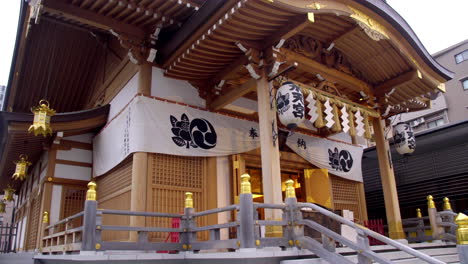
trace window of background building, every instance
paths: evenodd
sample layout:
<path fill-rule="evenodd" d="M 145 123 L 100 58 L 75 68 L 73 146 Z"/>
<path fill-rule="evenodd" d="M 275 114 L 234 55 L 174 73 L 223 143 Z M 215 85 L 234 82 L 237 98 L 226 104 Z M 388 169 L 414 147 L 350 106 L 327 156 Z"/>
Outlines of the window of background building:
<path fill-rule="evenodd" d="M 466 79 L 461 81 L 462 83 L 463 89 L 466 91 L 468 91 L 468 78 Z"/>
<path fill-rule="evenodd" d="M 427 124 L 428 128 L 432 128 L 436 127 L 441 126 L 444 124 L 445 124 L 445 122 L 443 118 L 438 119 L 433 121 L 428 122 Z"/>
<path fill-rule="evenodd" d="M 455 55 L 455 59 L 457 64 L 462 62 L 466 60 L 468 60 L 468 50 L 466 50 L 460 53 Z"/>

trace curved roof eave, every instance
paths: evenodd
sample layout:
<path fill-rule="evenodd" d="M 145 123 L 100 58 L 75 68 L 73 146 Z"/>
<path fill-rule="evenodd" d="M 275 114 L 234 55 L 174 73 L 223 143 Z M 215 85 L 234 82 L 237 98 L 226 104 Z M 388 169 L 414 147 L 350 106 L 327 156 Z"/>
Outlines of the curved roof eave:
<path fill-rule="evenodd" d="M 437 73 L 443 77 L 447 81 L 454 77 L 454 73 L 447 69 L 441 65 L 431 56 L 407 22 L 389 5 L 385 2 L 381 0 L 355 0 L 360 4 L 370 9 L 379 15 L 397 29 L 410 44 L 424 61 L 429 66 Z"/>

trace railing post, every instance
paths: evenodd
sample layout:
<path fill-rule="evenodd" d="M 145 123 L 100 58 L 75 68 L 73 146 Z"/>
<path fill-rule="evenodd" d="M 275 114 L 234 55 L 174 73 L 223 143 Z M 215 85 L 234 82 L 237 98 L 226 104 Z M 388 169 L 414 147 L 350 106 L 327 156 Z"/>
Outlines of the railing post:
<path fill-rule="evenodd" d="M 421 209 L 419 208 L 416 209 L 417 213 L 418 222 L 417 226 L 418 228 L 416 232 L 417 236 L 418 242 L 424 242 L 424 235 L 425 237 L 424 228 L 424 220 L 422 217 Z"/>
<path fill-rule="evenodd" d="M 428 197 L 427 195 L 428 204 L 427 202 L 428 208 L 428 214 L 430 222 L 430 224 L 432 232 L 432 236 L 434 240 L 440 240 L 442 237 L 443 233 L 440 227 L 438 226 L 437 221 L 438 216 L 437 214 L 437 210 L 434 203 L 433 198 L 430 194 Z"/>
<path fill-rule="evenodd" d="M 42 236 L 40 239 L 39 251 L 42 252 L 42 248 L 44 247 L 44 242 L 42 239 L 42 237 L 49 235 L 49 234 L 46 229 L 49 224 L 49 213 L 46 211 L 43 212 L 42 225 L 40 235 Z M 47 247 L 47 242 L 46 245 Z"/>
<path fill-rule="evenodd" d="M 297 206 L 297 199 L 295 194 L 295 190 L 293 186 L 294 181 L 290 179 L 285 182 L 286 186 L 285 204 L 287 205 L 287 209 L 286 209 L 288 213 L 284 213 L 283 219 L 285 215 L 288 222 L 288 227 L 283 230 L 283 236 L 287 239 L 290 246 L 298 245 L 298 238 L 303 237 L 304 235 L 304 229 L 303 225 L 298 225 L 298 222 L 302 220 L 302 214 L 300 210 Z"/>
<path fill-rule="evenodd" d="M 456 233 L 457 243 L 457 248 L 459 256 L 460 263 L 463 264 L 468 264 L 468 216 L 462 213 L 459 213 L 455 219 L 455 221 L 458 226 Z"/>
<path fill-rule="evenodd" d="M 242 174 L 241 177 L 241 191 L 239 199 L 239 215 L 238 217 L 240 224 L 238 235 L 238 244 L 239 248 L 255 248 L 254 218 L 253 200 L 251 191 L 250 178 L 249 174 Z"/>
<path fill-rule="evenodd" d="M 192 249 L 192 243 L 195 239 L 195 233 L 189 230 L 196 226 L 195 225 L 194 221 L 192 216 L 194 212 L 193 203 L 193 194 L 190 192 L 186 192 L 185 195 L 186 195 L 185 202 L 184 215 L 182 219 L 181 220 L 181 227 L 183 231 L 180 237 L 180 241 L 183 245 L 183 249 L 187 251 Z"/>
<path fill-rule="evenodd" d="M 444 211 L 450 212 L 454 212 L 453 211 L 451 207 L 450 201 L 448 197 L 444 197 L 446 198 L 443 198 L 444 203 L 443 207 Z M 452 214 L 444 216 L 444 222 L 453 223 L 454 223 L 454 216 Z M 456 231 L 456 227 L 450 227 L 450 232 L 448 233 L 455 235 Z"/>
<path fill-rule="evenodd" d="M 81 251 L 93 251 L 100 248 L 101 245 L 96 243 L 96 215 L 97 211 L 96 190 L 96 183 L 92 181 L 88 185 L 88 190 L 86 194 L 86 198 L 84 211 L 83 222 L 82 240 Z"/>
<path fill-rule="evenodd" d="M 359 228 L 356 228 L 357 236 L 357 243 L 360 248 L 362 248 L 362 250 L 366 250 L 370 249 L 370 246 L 368 237 L 364 232 L 364 231 Z M 372 262 L 372 260 L 361 253 L 360 252 L 362 251 L 359 251 L 358 254 L 358 264 L 371 264 Z"/>

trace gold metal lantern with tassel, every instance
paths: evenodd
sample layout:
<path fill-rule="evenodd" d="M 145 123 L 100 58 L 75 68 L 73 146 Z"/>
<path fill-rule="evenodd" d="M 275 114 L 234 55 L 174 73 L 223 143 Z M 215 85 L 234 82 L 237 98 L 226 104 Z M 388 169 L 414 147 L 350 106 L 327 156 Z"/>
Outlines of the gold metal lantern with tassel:
<path fill-rule="evenodd" d="M 38 106 L 31 108 L 32 113 L 34 114 L 34 118 L 33 125 L 30 126 L 28 130 L 29 133 L 34 132 L 35 136 L 39 135 L 43 135 L 45 137 L 48 135 L 52 135 L 52 130 L 50 126 L 50 120 L 51 116 L 55 115 L 55 110 L 49 108 L 49 101 L 43 99 L 39 101 L 39 106 Z"/>
<path fill-rule="evenodd" d="M 14 201 L 14 195 L 15 189 L 11 188 L 13 187 L 8 186 L 5 190 L 4 188 L 4 195 L 3 200 L 9 202 Z"/>
<path fill-rule="evenodd" d="M 20 159 L 21 160 L 13 162 L 17 165 L 16 166 L 15 172 L 12 177 L 12 178 L 16 180 L 21 180 L 21 181 L 25 180 L 27 176 L 27 172 L 28 166 L 30 166 L 32 163 L 28 161 L 28 156 L 23 154 L 19 155 Z"/>
<path fill-rule="evenodd" d="M 0 201 L 0 213 L 5 213 L 6 211 L 6 203 L 4 201 Z"/>

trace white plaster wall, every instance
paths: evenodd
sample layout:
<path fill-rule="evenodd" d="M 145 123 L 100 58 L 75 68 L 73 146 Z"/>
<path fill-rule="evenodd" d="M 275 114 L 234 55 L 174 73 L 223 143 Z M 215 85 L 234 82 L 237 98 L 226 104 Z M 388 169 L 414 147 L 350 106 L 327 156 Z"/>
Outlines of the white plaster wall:
<path fill-rule="evenodd" d="M 71 150 L 61 150 L 57 151 L 57 159 L 67 160 L 79 162 L 92 163 L 92 151 L 90 150 L 72 148 Z"/>
<path fill-rule="evenodd" d="M 72 166 L 70 165 L 60 164 L 56 164 L 54 177 L 61 178 L 80 180 L 88 181 L 91 179 L 91 175 L 92 171 L 91 167 Z"/>
<path fill-rule="evenodd" d="M 229 159 L 226 155 L 222 157 L 217 157 L 217 161 L 216 165 L 217 171 L 217 206 L 218 208 L 226 206 L 230 204 L 230 189 L 231 191 L 229 179 L 230 171 Z M 230 212 L 226 212 L 218 214 L 218 223 L 225 223 L 229 222 L 230 216 Z M 220 233 L 222 239 L 228 239 L 228 229 L 222 229 Z"/>
<path fill-rule="evenodd" d="M 190 105 L 194 105 L 200 107 L 205 107 L 206 105 L 205 100 L 199 97 L 198 92 L 196 88 L 190 85 L 187 81 L 183 81 L 164 77 L 162 70 L 154 67 L 153 66 L 152 73 L 151 95 L 154 96 L 174 101 L 185 103 Z"/>
<path fill-rule="evenodd" d="M 53 185 L 52 189 L 51 204 L 51 208 L 49 214 L 49 219 L 51 224 L 56 222 L 59 221 L 60 214 L 60 210 L 62 194 L 62 186 L 60 185 Z"/>
<path fill-rule="evenodd" d="M 110 109 L 108 117 L 108 122 L 118 114 L 129 102 L 132 98 L 136 95 L 138 86 L 138 79 L 139 73 L 137 72 L 130 80 L 121 90 L 111 101 L 110 104 Z"/>
<path fill-rule="evenodd" d="M 94 136 L 95 135 L 91 133 L 87 133 L 87 134 L 76 135 L 74 136 L 64 137 L 64 139 L 72 141 L 75 141 L 85 143 L 92 143 L 92 140 Z"/>

